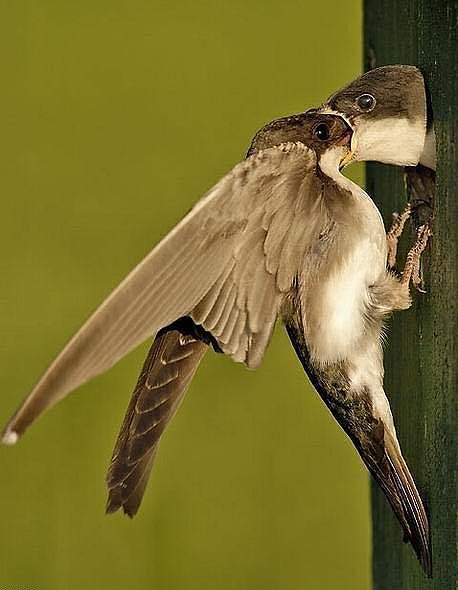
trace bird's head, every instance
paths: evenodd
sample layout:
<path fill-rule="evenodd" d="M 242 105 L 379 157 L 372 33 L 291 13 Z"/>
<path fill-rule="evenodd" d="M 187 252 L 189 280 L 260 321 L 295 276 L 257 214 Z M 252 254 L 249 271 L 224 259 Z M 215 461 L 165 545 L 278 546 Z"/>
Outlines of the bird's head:
<path fill-rule="evenodd" d="M 352 135 L 352 128 L 342 117 L 326 113 L 318 114 L 315 109 L 303 113 L 274 120 L 258 131 L 253 140 L 247 155 L 247 157 L 260 150 L 270 148 L 288 142 L 300 142 L 315 151 L 319 157 L 325 152 L 332 150 L 335 155 L 337 165 L 349 155 Z"/>
<path fill-rule="evenodd" d="M 341 90 L 331 96 L 316 113 L 339 115 L 344 118 L 353 130 L 351 145 L 351 153 L 345 162 L 375 160 L 380 162 L 398 165 L 415 165 L 420 162 L 435 168 L 431 161 L 427 162 L 422 160 L 435 158 L 435 147 L 428 146 L 434 154 L 426 155 L 427 145 L 427 102 L 424 79 L 420 71 L 415 66 L 394 65 L 373 69 L 357 79 Z"/>

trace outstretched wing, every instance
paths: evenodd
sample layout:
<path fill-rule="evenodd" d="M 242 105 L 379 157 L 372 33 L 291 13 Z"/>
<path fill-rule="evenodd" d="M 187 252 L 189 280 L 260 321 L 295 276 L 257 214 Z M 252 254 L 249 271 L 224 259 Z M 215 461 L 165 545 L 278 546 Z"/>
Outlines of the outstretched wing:
<path fill-rule="evenodd" d="M 75 335 L 48 369 L 6 427 L 3 442 L 13 443 L 40 414 L 80 385 L 109 368 L 141 342 L 180 317 L 189 316 L 209 332 L 224 352 L 254 368 L 259 364 L 270 337 L 283 296 L 290 289 L 300 263 L 313 237 L 319 234 L 321 207 L 321 182 L 315 174 L 316 161 L 314 153 L 302 144 L 285 144 L 258 152 L 239 164 L 216 185 L 125 279 Z"/>

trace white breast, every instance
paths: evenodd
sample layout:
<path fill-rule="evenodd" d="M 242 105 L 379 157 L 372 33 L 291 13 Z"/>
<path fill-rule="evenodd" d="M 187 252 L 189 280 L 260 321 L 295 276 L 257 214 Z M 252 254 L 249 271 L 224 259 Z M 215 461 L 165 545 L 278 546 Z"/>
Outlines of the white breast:
<path fill-rule="evenodd" d="M 308 311 L 305 320 L 306 339 L 313 359 L 321 363 L 328 363 L 337 361 L 347 358 L 353 353 L 364 333 L 364 313 L 368 298 L 368 288 L 384 273 L 385 265 L 385 259 L 381 250 L 370 238 L 366 237 L 355 244 L 355 248 L 350 252 L 338 269 L 316 285 L 309 297 Z"/>
<path fill-rule="evenodd" d="M 353 195 L 351 214 L 357 216 L 359 224 L 342 225 L 338 229 L 339 235 L 329 255 L 329 268 L 320 268 L 309 290 L 304 284 L 304 293 L 307 299 L 302 304 L 304 331 L 309 351 L 314 361 L 325 364 L 349 358 L 359 346 L 365 330 L 365 312 L 369 296 L 369 289 L 386 271 L 386 241 L 384 224 L 378 209 L 367 194 L 358 186 L 337 171 L 332 161 L 332 154 L 326 155 L 320 159 L 321 169 Z"/>

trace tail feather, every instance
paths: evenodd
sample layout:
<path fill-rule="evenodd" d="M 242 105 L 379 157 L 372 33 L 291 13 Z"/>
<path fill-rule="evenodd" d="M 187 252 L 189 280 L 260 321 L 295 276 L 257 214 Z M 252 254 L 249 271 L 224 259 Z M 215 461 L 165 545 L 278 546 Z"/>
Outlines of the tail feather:
<path fill-rule="evenodd" d="M 397 441 L 382 420 L 374 417 L 375 422 L 372 428 L 365 431 L 363 438 L 357 430 L 347 431 L 364 462 L 384 493 L 404 531 L 404 540 L 411 543 L 421 565 L 428 577 L 432 577 L 431 543 L 429 521 L 425 508 L 412 476 L 403 457 Z"/>
<path fill-rule="evenodd" d="M 423 569 L 428 577 L 432 577 L 432 564 L 430 530 L 428 517 L 423 503 L 414 481 L 400 450 L 399 445 L 382 420 L 375 418 L 375 425 L 360 438 L 358 431 L 347 431 L 364 462 L 384 493 L 404 531 L 404 540 L 411 544 Z"/>
<path fill-rule="evenodd" d="M 410 542 L 427 576 L 432 577 L 432 564 L 430 530 L 428 517 L 419 493 L 402 454 L 395 434 L 374 411 L 370 391 L 364 390 L 355 394 L 349 390 L 349 379 L 344 363 L 317 367 L 311 360 L 303 335 L 300 317 L 294 316 L 285 325 L 294 348 L 313 385 L 337 421 L 350 438 L 365 464 L 383 491 L 403 529 L 405 540 Z M 389 412 L 388 399 L 386 403 Z"/>
<path fill-rule="evenodd" d="M 404 529 L 406 538 L 411 544 L 425 572 L 430 578 L 432 574 L 431 543 L 429 521 L 422 501 L 412 476 L 396 442 L 389 432 L 385 429 L 384 441 L 389 473 L 395 490 L 395 496 L 399 499 L 400 509 L 397 515 Z M 389 500 L 390 495 L 385 492 Z"/>
<path fill-rule="evenodd" d="M 107 513 L 112 513 L 122 507 L 125 513 L 133 517 L 140 506 L 150 474 L 161 435 L 174 415 L 197 368 L 209 346 L 190 331 L 183 329 L 183 325 L 178 322 L 158 333 L 148 353 L 125 416 L 113 453 L 107 476 L 108 496 L 106 508 Z"/>

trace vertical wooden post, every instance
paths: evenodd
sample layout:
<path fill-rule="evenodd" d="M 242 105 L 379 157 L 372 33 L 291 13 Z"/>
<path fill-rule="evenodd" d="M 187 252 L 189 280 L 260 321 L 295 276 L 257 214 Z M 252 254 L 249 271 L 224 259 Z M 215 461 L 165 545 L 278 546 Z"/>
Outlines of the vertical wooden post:
<path fill-rule="evenodd" d="M 435 216 L 432 243 L 424 258 L 426 295 L 416 295 L 413 309 L 396 315 L 391 323 L 386 358 L 386 389 L 391 399 L 399 436 L 405 455 L 428 507 L 432 530 L 433 556 L 433 580 L 426 579 L 410 547 L 403 545 L 400 531 L 382 494 L 374 487 L 372 491 L 373 521 L 373 573 L 375 590 L 453 590 L 457 587 L 458 573 L 457 535 L 458 491 L 457 471 L 458 459 L 458 144 L 458 3 L 454 0 L 364 0 L 365 34 L 365 68 L 390 64 L 417 64 L 424 73 L 431 95 L 438 149 Z M 390 222 L 391 212 L 401 209 L 406 199 L 402 170 L 369 163 L 367 171 L 367 190 L 381 207 L 386 221 Z"/>

